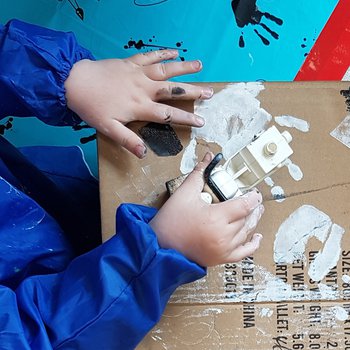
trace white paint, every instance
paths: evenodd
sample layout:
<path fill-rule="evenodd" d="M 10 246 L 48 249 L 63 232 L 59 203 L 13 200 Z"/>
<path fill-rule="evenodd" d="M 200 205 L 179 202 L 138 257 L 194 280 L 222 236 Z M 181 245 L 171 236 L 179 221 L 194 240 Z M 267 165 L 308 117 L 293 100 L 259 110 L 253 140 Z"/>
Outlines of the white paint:
<path fill-rule="evenodd" d="M 320 299 L 326 300 L 330 300 L 339 299 L 340 297 L 339 291 L 337 290 L 338 286 L 336 285 L 332 286 L 332 287 L 327 285 L 323 283 L 318 283 L 318 286 L 320 294 Z"/>
<path fill-rule="evenodd" d="M 272 177 L 266 177 L 264 180 L 267 185 L 271 187 L 275 186 L 274 185 L 274 181 L 270 178 Z"/>
<path fill-rule="evenodd" d="M 274 261 L 277 263 L 292 263 L 293 261 L 298 259 L 305 260 L 304 252 L 307 242 L 311 237 L 315 237 L 323 243 L 326 239 L 332 223 L 330 217 L 321 211 L 314 207 L 309 205 L 303 205 L 295 211 L 282 223 L 277 232 L 274 244 Z"/>
<path fill-rule="evenodd" d="M 303 177 L 303 173 L 298 165 L 294 164 L 290 159 L 288 159 L 285 161 L 285 165 L 287 166 L 290 176 L 296 181 L 300 181 Z"/>
<path fill-rule="evenodd" d="M 271 193 L 276 202 L 281 202 L 285 200 L 285 194 L 283 188 L 280 186 L 275 186 L 271 188 Z"/>
<path fill-rule="evenodd" d="M 337 320 L 342 321 L 344 321 L 348 319 L 348 313 L 343 307 L 339 306 L 335 306 L 331 308 L 331 310 Z"/>
<path fill-rule="evenodd" d="M 329 216 L 311 205 L 304 205 L 292 213 L 281 225 L 276 235 L 274 246 L 274 261 L 277 263 L 291 263 L 297 259 L 306 261 L 304 254 L 307 242 L 312 237 L 317 238 L 321 243 L 325 243 L 323 248 L 316 256 L 314 260 L 309 267 L 308 273 L 311 279 L 315 281 L 321 281 L 333 267 L 337 265 L 341 250 L 341 240 L 345 230 L 337 224 L 333 224 Z"/>
<path fill-rule="evenodd" d="M 343 275 L 342 277 L 342 281 L 345 283 L 350 284 L 350 276 L 348 275 Z"/>
<path fill-rule="evenodd" d="M 344 120 L 329 134 L 332 136 L 349 148 L 350 148 L 350 116 L 346 116 Z"/>
<path fill-rule="evenodd" d="M 316 254 L 315 259 L 311 262 L 308 273 L 310 277 L 313 281 L 321 281 L 332 268 L 337 265 L 340 256 L 341 250 L 341 242 L 343 235 L 345 231 L 342 227 L 334 223 L 331 227 L 331 231 L 322 251 Z"/>
<path fill-rule="evenodd" d="M 350 67 L 348 67 L 348 68 L 342 79 L 342 81 L 350 81 Z"/>
<path fill-rule="evenodd" d="M 270 114 L 260 107 L 260 102 L 256 97 L 264 88 L 263 84 L 256 82 L 229 84 L 222 90 L 214 95 L 210 100 L 195 101 L 195 113 L 205 119 L 205 125 L 200 128 L 192 128 L 190 144 L 186 148 L 182 158 L 180 169 L 182 173 L 187 173 L 195 167 L 195 146 L 194 139 L 202 139 L 208 142 L 213 142 L 222 147 L 222 152 L 226 160 L 249 143 L 255 135 L 264 130 L 273 117 Z"/>
<path fill-rule="evenodd" d="M 281 126 L 292 127 L 290 128 L 295 128 L 300 131 L 304 132 L 308 132 L 310 128 L 310 126 L 308 122 L 302 119 L 298 118 L 289 115 L 285 115 L 283 116 L 279 116 L 275 117 L 275 122 Z"/>
<path fill-rule="evenodd" d="M 196 139 L 194 138 L 192 139 L 191 139 L 189 144 L 185 149 L 182 159 L 180 167 L 180 172 L 181 170 L 182 174 L 186 174 L 192 171 L 197 161 L 197 157 L 195 151 L 197 143 Z"/>
<path fill-rule="evenodd" d="M 262 308 L 259 313 L 261 317 L 271 317 L 273 313 L 273 310 L 269 308 Z"/>

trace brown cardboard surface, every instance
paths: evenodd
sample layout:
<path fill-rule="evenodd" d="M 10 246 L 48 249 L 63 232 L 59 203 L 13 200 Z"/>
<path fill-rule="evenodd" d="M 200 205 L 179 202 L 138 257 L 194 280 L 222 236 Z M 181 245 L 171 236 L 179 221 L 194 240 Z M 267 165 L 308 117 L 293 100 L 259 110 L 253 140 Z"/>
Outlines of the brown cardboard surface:
<path fill-rule="evenodd" d="M 310 122 L 310 131 L 305 133 L 295 129 L 277 126 L 281 130 L 288 130 L 293 136 L 292 146 L 294 153 L 290 159 L 302 169 L 303 178 L 296 182 L 289 174 L 287 168 L 283 168 L 272 176 L 273 181 L 284 189 L 286 199 L 281 202 L 275 201 L 266 183 L 258 185 L 264 196 L 265 213 L 257 229 L 264 235 L 261 247 L 255 255 L 237 264 L 228 264 L 209 269 L 207 277 L 178 289 L 171 299 L 162 319 L 137 349 L 236 349 L 240 350 L 269 349 L 350 349 L 350 320 L 347 314 L 350 309 L 350 266 L 350 174 L 349 169 L 350 149 L 331 136 L 330 132 L 340 124 L 347 114 L 345 99 L 339 91 L 349 89 L 349 84 L 344 82 L 314 82 L 294 83 L 264 83 L 265 88 L 257 97 L 264 109 L 273 116 L 290 115 Z M 150 151 L 142 162 L 103 136 L 98 135 L 103 233 L 106 240 L 114 231 L 115 208 L 122 202 L 131 202 L 159 206 L 166 198 L 165 182 L 181 174 L 179 170 L 182 153 L 171 157 L 158 157 Z M 314 238 L 309 239 L 304 252 L 305 260 L 297 259 L 290 263 L 275 263 L 273 257 L 276 235 L 281 225 L 291 214 L 304 205 L 311 206 L 328 215 L 332 222 L 346 230 L 341 240 L 341 254 L 335 265 L 321 281 L 313 281 L 308 274 L 311 265 L 319 251 L 325 251 L 325 244 Z M 184 146 L 189 142 L 190 130 L 179 126 L 176 131 Z M 212 146 L 200 140 L 199 157 Z M 191 103 L 184 103 L 181 108 L 193 109 Z M 217 92 L 227 84 L 214 84 Z M 141 123 L 130 126 L 135 130 L 139 130 Z"/>

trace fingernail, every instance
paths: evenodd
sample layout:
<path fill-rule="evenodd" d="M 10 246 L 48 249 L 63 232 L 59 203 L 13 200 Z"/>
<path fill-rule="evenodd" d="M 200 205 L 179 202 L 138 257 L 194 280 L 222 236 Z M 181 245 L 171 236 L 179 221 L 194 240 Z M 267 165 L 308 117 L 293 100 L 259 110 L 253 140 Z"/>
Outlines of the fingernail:
<path fill-rule="evenodd" d="M 168 55 L 174 57 L 172 56 L 177 56 L 178 55 L 178 51 L 176 50 L 170 50 L 169 52 L 168 50 Z"/>
<path fill-rule="evenodd" d="M 213 96 L 214 92 L 213 88 L 211 87 L 207 87 L 202 90 L 201 97 L 207 99 L 211 98 Z"/>
<path fill-rule="evenodd" d="M 198 70 L 200 70 L 202 67 L 202 62 L 199 60 L 195 60 L 197 61 L 192 61 L 192 65 L 193 69 Z"/>
<path fill-rule="evenodd" d="M 135 149 L 135 154 L 136 154 L 138 158 L 142 159 L 146 156 L 147 150 L 147 148 L 143 145 L 137 145 Z"/>
<path fill-rule="evenodd" d="M 204 157 L 203 160 L 203 161 L 210 162 L 212 160 L 213 156 L 214 155 L 210 152 L 207 152 Z"/>
<path fill-rule="evenodd" d="M 249 192 L 244 196 L 247 202 L 248 206 L 251 210 L 254 210 L 262 201 L 262 197 L 260 191 L 258 194 L 258 192 L 254 190 Z"/>
<path fill-rule="evenodd" d="M 200 126 L 204 126 L 205 122 L 205 120 L 201 117 L 197 116 L 196 119 L 197 125 Z"/>
<path fill-rule="evenodd" d="M 259 247 L 263 237 L 260 233 L 256 233 L 257 234 L 254 234 L 253 238 L 254 244 L 255 242 L 257 248 Z"/>

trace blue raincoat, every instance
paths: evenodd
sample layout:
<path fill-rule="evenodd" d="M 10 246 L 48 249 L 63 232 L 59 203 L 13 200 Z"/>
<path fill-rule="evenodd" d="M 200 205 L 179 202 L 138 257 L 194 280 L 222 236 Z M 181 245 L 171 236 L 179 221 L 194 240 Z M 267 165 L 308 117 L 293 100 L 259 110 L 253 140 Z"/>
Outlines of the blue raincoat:
<path fill-rule="evenodd" d="M 179 285 L 202 277 L 206 271 L 175 251 L 160 248 L 155 235 L 148 223 L 155 214 L 157 210 L 137 205 L 122 204 L 117 211 L 116 218 L 118 233 L 103 245 L 99 244 L 98 185 L 86 167 L 79 147 L 31 147 L 16 149 L 4 138 L 0 136 L 0 349 L 133 349 L 159 319 L 170 296 Z M 81 121 L 66 105 L 64 83 L 73 64 L 80 59 L 94 59 L 87 50 L 78 45 L 73 34 L 58 32 L 14 20 L 0 27 L 0 119 L 9 116 L 34 116 L 51 125 L 73 125 Z"/>

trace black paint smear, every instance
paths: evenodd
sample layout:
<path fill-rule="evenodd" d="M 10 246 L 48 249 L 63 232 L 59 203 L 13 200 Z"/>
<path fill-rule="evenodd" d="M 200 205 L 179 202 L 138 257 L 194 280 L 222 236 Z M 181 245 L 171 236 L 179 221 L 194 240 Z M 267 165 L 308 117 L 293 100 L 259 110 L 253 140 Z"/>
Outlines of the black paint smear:
<path fill-rule="evenodd" d="M 181 52 L 186 53 L 188 50 L 185 48 L 181 48 L 183 43 L 184 42 L 180 41 L 176 42 L 175 47 L 167 46 L 163 45 L 149 44 L 145 43 L 142 39 L 136 41 L 131 38 L 125 46 L 124 44 L 124 49 L 129 49 L 134 48 L 138 50 L 150 48 L 149 51 L 152 51 L 152 48 L 161 49 L 159 50 L 170 49 L 177 50 Z M 155 36 L 151 37 L 153 38 L 148 39 L 148 42 L 152 42 L 155 38 Z M 181 61 L 183 61 L 186 59 L 182 56 L 178 56 Z"/>
<path fill-rule="evenodd" d="M 279 36 L 277 33 L 272 30 L 265 24 L 260 22 L 263 17 L 281 26 L 283 24 L 283 20 L 267 12 L 261 12 L 256 5 L 256 0 L 231 0 L 231 7 L 235 16 L 236 22 L 239 28 L 243 28 L 249 24 L 254 25 L 259 25 L 271 35 L 274 39 L 278 40 Z M 254 31 L 259 37 L 265 45 L 269 45 L 270 41 L 262 35 L 254 28 Z M 243 31 L 239 39 L 239 47 L 243 48 L 245 46 L 244 35 Z"/>
<path fill-rule="evenodd" d="M 85 144 L 92 141 L 96 140 L 96 133 L 93 134 L 87 137 L 83 137 L 80 139 L 80 143 L 83 144 Z"/>
<path fill-rule="evenodd" d="M 151 122 L 146 125 L 139 130 L 140 135 L 147 145 L 159 156 L 174 156 L 182 151 L 183 147 L 179 139 L 174 130 L 170 125 L 166 124 L 160 124 Z"/>
<path fill-rule="evenodd" d="M 68 0 L 71 5 L 75 10 L 76 15 L 82 20 L 84 19 L 84 11 L 79 5 L 77 1 L 78 0 L 74 0 L 75 4 L 73 4 L 71 0 Z"/>
<path fill-rule="evenodd" d="M 12 121 L 13 123 L 13 118 L 9 118 L 7 122 L 4 124 L 0 124 L 0 135 L 4 135 L 5 131 L 6 130 L 10 130 L 13 126 Z"/>
<path fill-rule="evenodd" d="M 74 131 L 79 131 L 85 129 L 89 129 L 93 128 L 86 124 L 78 124 L 73 126 L 72 127 Z"/>
<path fill-rule="evenodd" d="M 270 43 L 270 41 L 263 36 L 255 29 L 254 30 L 254 31 L 259 37 L 263 43 L 264 45 L 268 46 Z"/>
<path fill-rule="evenodd" d="M 173 89 L 172 87 L 171 94 L 176 96 L 183 95 L 187 92 L 182 88 L 180 87 L 174 87 Z"/>
<path fill-rule="evenodd" d="M 138 0 L 134 0 L 134 4 L 135 6 L 146 7 L 158 5 L 168 1 L 169 0 L 157 0 L 154 2 L 152 2 L 148 4 L 142 4 L 138 3 Z"/>
<path fill-rule="evenodd" d="M 350 111 L 350 88 L 347 90 L 342 90 L 341 89 L 340 94 L 345 97 L 345 103 L 347 107 L 347 111 Z"/>

